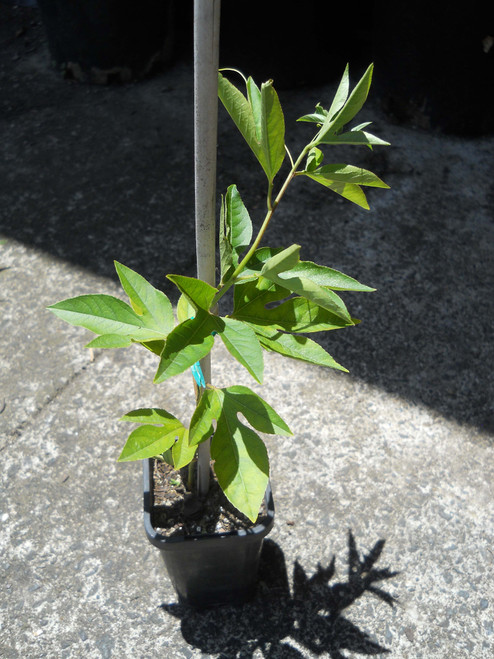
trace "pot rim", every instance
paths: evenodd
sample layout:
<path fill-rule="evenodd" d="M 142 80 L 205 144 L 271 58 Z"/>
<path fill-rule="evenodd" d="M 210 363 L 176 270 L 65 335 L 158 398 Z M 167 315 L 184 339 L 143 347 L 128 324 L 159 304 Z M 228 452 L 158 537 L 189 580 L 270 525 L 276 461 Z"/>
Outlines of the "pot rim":
<path fill-rule="evenodd" d="M 267 513 L 258 519 L 258 523 L 251 528 L 212 534 L 203 534 L 195 536 L 177 536 L 167 537 L 157 532 L 151 521 L 151 510 L 153 506 L 153 458 L 143 459 L 143 470 L 144 524 L 146 534 L 151 543 L 163 549 L 167 546 L 171 547 L 182 542 L 192 543 L 208 541 L 210 543 L 214 541 L 224 543 L 234 538 L 242 537 L 246 541 L 254 541 L 267 535 L 271 530 L 274 523 L 275 508 L 269 480 L 264 497 Z"/>

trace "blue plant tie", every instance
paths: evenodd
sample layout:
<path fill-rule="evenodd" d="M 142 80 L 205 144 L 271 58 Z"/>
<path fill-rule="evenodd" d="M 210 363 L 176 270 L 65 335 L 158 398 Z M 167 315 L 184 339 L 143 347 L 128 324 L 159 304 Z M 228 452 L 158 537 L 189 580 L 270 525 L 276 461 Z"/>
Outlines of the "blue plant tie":
<path fill-rule="evenodd" d="M 190 367 L 194 378 L 198 386 L 204 388 L 206 387 L 205 379 L 199 361 Z M 212 331 L 212 336 L 214 336 L 218 333 L 216 331 Z M 190 320 L 194 319 L 193 315 Z"/>
<path fill-rule="evenodd" d="M 191 370 L 194 378 L 198 387 L 206 388 L 206 385 L 203 373 L 200 364 L 199 360 L 198 362 L 197 362 L 191 366 Z"/>

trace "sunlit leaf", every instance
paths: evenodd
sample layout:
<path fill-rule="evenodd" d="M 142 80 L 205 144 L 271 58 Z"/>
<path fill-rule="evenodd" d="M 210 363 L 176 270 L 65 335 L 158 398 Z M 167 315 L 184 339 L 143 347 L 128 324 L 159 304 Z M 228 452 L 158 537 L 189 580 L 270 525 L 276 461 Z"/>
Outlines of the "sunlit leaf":
<path fill-rule="evenodd" d="M 229 80 L 220 73 L 218 75 L 218 92 L 219 98 L 247 143 L 263 167 L 265 166 L 263 153 L 257 133 L 252 108 L 248 100 Z"/>
<path fill-rule="evenodd" d="M 265 170 L 269 180 L 272 181 L 282 165 L 285 155 L 285 146 L 284 137 L 285 129 L 283 112 L 277 94 L 272 85 L 272 80 L 262 84 L 261 89 L 261 147 L 264 153 L 264 157 L 267 167 Z"/>
<path fill-rule="evenodd" d="M 214 338 L 211 333 L 216 329 L 211 315 L 199 308 L 195 318 L 183 322 L 176 327 L 168 336 L 154 380 L 155 383 L 159 383 L 186 370 L 209 353 L 214 343 Z"/>
<path fill-rule="evenodd" d="M 196 446 L 190 446 L 188 439 L 189 433 L 188 429 L 184 428 L 182 432 L 178 437 L 172 448 L 173 465 L 176 470 L 181 469 L 190 463 L 194 459 L 196 451 Z"/>
<path fill-rule="evenodd" d="M 147 327 L 153 328 L 166 335 L 173 329 L 174 323 L 173 309 L 170 301 L 165 294 L 154 287 L 143 277 L 129 268 L 115 261 L 115 267 L 123 288 L 128 296 L 133 310 L 139 315 L 143 316 Z"/>
<path fill-rule="evenodd" d="M 154 457 L 163 453 L 173 446 L 177 438 L 182 436 L 185 429 L 182 423 L 172 415 L 164 410 L 154 409 L 141 409 L 129 413 L 120 420 L 137 422 L 142 424 L 130 434 L 119 458 L 119 462 L 136 460 Z"/>
<path fill-rule="evenodd" d="M 206 311 L 210 309 L 215 295 L 217 293 L 217 289 L 205 282 L 196 278 L 172 274 L 170 274 L 166 277 L 173 282 L 181 292 L 182 294 L 186 296 L 190 303 L 196 307 Z"/>
<path fill-rule="evenodd" d="M 130 337 L 116 334 L 105 334 L 97 337 L 88 343 L 85 347 L 88 348 L 102 348 L 106 349 L 111 348 L 116 348 L 129 347 L 132 343 Z"/>
<path fill-rule="evenodd" d="M 128 304 L 115 297 L 103 294 L 84 295 L 62 301 L 48 307 L 50 311 L 63 320 L 70 324 L 83 327 L 97 334 L 103 335 L 108 334 L 115 334 L 129 337 L 138 341 L 143 341 L 163 338 L 164 333 L 146 325 L 148 319 L 138 315 Z"/>
<path fill-rule="evenodd" d="M 288 357 L 318 365 L 334 368 L 342 371 L 349 372 L 345 368 L 336 362 L 319 344 L 304 336 L 281 333 L 278 332 L 269 336 L 259 336 L 260 344 L 267 350 L 275 352 Z"/>

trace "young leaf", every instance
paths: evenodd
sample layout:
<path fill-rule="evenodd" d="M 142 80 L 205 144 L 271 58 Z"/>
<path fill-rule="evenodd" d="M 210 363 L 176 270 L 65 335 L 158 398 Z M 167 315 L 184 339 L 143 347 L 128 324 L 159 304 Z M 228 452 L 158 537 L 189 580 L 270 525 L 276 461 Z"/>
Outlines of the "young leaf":
<path fill-rule="evenodd" d="M 191 419 L 189 433 L 189 445 L 195 446 L 211 437 L 214 431 L 213 425 L 213 421 L 219 418 L 223 397 L 217 397 L 215 389 L 205 389 L 202 394 Z"/>
<path fill-rule="evenodd" d="M 328 111 L 326 110 L 318 103 L 316 106 L 315 112 L 301 117 L 296 121 L 303 122 L 307 122 L 320 124 L 324 123 L 328 115 Z"/>
<path fill-rule="evenodd" d="M 191 277 L 170 274 L 166 277 L 173 282 L 181 292 L 191 302 L 194 307 L 208 311 L 212 304 L 214 297 L 218 290 L 202 280 Z"/>
<path fill-rule="evenodd" d="M 267 350 L 275 352 L 285 356 L 314 364 L 334 368 L 345 372 L 349 371 L 339 364 L 317 343 L 306 337 L 292 334 L 277 333 L 270 336 L 259 336 L 260 344 Z"/>
<path fill-rule="evenodd" d="M 176 470 L 181 469 L 190 463 L 194 459 L 197 447 L 189 445 L 189 431 L 184 427 L 183 430 L 174 444 L 172 450 L 173 465 Z"/>
<path fill-rule="evenodd" d="M 335 114 L 341 110 L 344 106 L 347 100 L 349 91 L 349 68 L 348 64 L 347 64 L 336 92 L 330 108 L 328 114 L 329 118 L 333 118 Z"/>
<path fill-rule="evenodd" d="M 252 108 L 249 102 L 241 92 L 227 79 L 220 72 L 218 75 L 218 93 L 220 100 L 236 125 L 240 132 L 262 166 L 265 167 L 264 158 L 257 133 Z"/>
<path fill-rule="evenodd" d="M 281 167 L 285 156 L 285 148 L 284 135 L 285 131 L 284 118 L 282 110 L 277 94 L 272 85 L 272 80 L 262 84 L 261 89 L 261 147 L 264 153 L 264 157 L 267 167 L 265 170 L 269 181 L 272 182 L 277 173 Z"/>
<path fill-rule="evenodd" d="M 221 281 L 225 281 L 229 275 L 233 272 L 234 267 L 233 262 L 233 249 L 231 239 L 231 233 L 227 218 L 227 210 L 225 198 L 222 194 L 221 197 L 220 217 L 219 228 L 219 240 L 220 262 Z"/>
<path fill-rule="evenodd" d="M 366 101 L 372 78 L 373 65 L 371 64 L 355 87 L 350 95 L 341 108 L 341 104 L 345 91 L 343 78 L 334 101 L 326 119 L 317 138 L 317 143 L 320 143 L 329 133 L 334 134 L 340 130 L 350 121 L 356 116 Z M 344 79 L 348 74 L 348 69 L 345 70 Z M 342 89 L 340 96 L 340 87 Z M 336 110 L 339 106 L 341 109 Z"/>
<path fill-rule="evenodd" d="M 254 521 L 257 517 L 260 504 L 266 488 L 269 471 L 267 452 L 263 442 L 254 431 L 239 420 L 238 416 L 240 412 L 253 427 L 262 432 L 284 435 L 290 435 L 291 431 L 275 411 L 262 399 L 247 387 L 237 386 L 223 389 L 209 388 L 205 390 L 197 406 L 191 421 L 189 444 L 193 446 L 208 438 L 214 432 L 211 444 L 211 456 L 215 461 L 215 471 L 219 484 L 232 504 Z M 216 419 L 216 431 L 212 426 Z"/>
<path fill-rule="evenodd" d="M 247 97 L 252 110 L 258 141 L 261 142 L 262 107 L 261 96 L 261 91 L 252 78 L 253 77 L 249 77 L 246 84 L 247 92 Z"/>
<path fill-rule="evenodd" d="M 160 425 L 141 425 L 130 434 L 118 460 L 119 462 L 130 461 L 154 457 L 163 453 L 173 446 L 176 439 L 182 436 L 185 430 L 183 424 L 177 419 L 163 410 L 146 410 L 156 413 L 160 420 Z M 129 418 L 133 413 L 131 413 L 123 418 L 125 420 L 133 420 Z M 144 410 L 139 410 L 135 412 L 147 412 Z M 136 418 L 139 418 L 136 413 Z M 152 414 L 151 417 L 156 416 Z"/>
<path fill-rule="evenodd" d="M 307 157 L 306 166 L 306 170 L 312 171 L 319 167 L 324 157 L 324 155 L 322 151 L 316 147 L 310 149 Z"/>
<path fill-rule="evenodd" d="M 226 317 L 221 319 L 223 323 L 222 329 L 218 331 L 219 335 L 230 354 L 241 363 L 260 384 L 263 377 L 263 356 L 261 347 L 255 333 L 250 326 L 243 322 Z"/>
<path fill-rule="evenodd" d="M 97 334 L 115 334 L 129 337 L 137 341 L 146 341 L 165 337 L 164 331 L 159 331 L 152 327 L 147 326 L 149 319 L 139 315 L 126 303 L 115 297 L 103 294 L 84 295 L 62 301 L 48 307 L 55 315 L 70 324 L 83 327 Z"/>
<path fill-rule="evenodd" d="M 337 135 L 329 134 L 317 143 L 322 144 L 357 145 L 365 145 L 370 147 L 375 146 L 388 146 L 391 144 L 383 140 L 372 134 L 365 131 L 358 130 L 352 129 L 354 130 Z"/>
<path fill-rule="evenodd" d="M 186 370 L 209 353 L 214 343 L 214 338 L 210 333 L 215 330 L 215 325 L 211 315 L 199 308 L 194 318 L 181 323 L 168 335 L 155 378 L 154 382 L 159 383 Z"/>
<path fill-rule="evenodd" d="M 235 185 L 230 185 L 225 196 L 226 216 L 226 223 L 230 237 L 232 248 L 235 255 L 233 263 L 236 267 L 239 261 L 239 257 L 243 250 L 250 244 L 252 237 L 252 223 L 248 212 Z"/>
<path fill-rule="evenodd" d="M 169 333 L 173 328 L 174 324 L 174 317 L 171 302 L 165 294 L 152 286 L 145 278 L 129 268 L 115 261 L 115 267 L 122 286 L 128 296 L 134 311 L 145 319 L 147 327 L 153 328 L 165 335 Z"/>

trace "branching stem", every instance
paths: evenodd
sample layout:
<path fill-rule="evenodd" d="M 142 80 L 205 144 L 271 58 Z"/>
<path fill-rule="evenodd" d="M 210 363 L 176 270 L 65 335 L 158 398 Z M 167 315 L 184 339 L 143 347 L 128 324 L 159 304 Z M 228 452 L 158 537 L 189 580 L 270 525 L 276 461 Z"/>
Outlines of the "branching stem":
<path fill-rule="evenodd" d="M 273 185 L 272 180 L 269 184 L 267 201 L 268 209 L 267 213 L 256 237 L 245 256 L 227 281 L 223 285 L 215 296 L 213 302 L 212 306 L 216 305 L 218 302 L 236 282 L 240 274 L 244 269 L 252 257 L 259 245 L 264 235 L 276 209 L 284 195 L 290 183 L 297 173 L 297 168 L 305 157 L 312 146 L 314 142 L 310 142 L 302 151 L 297 159 L 292 165 L 291 169 L 277 195 L 274 201 L 271 201 L 272 191 Z"/>

